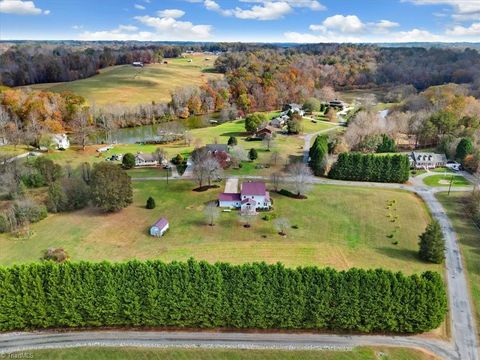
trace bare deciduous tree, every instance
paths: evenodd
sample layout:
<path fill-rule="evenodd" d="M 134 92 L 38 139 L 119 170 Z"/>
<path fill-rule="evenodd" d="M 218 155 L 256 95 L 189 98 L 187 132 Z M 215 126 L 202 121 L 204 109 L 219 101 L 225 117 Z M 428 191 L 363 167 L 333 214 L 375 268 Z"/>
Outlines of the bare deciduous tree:
<path fill-rule="evenodd" d="M 299 197 L 303 195 L 308 191 L 309 187 L 309 182 L 312 177 L 312 172 L 310 168 L 305 164 L 300 162 L 292 163 L 288 168 L 288 181 L 294 193 Z"/>
<path fill-rule="evenodd" d="M 212 201 L 207 203 L 204 209 L 204 214 L 208 223 L 208 225 L 213 226 L 215 225 L 215 221 L 217 220 L 220 215 L 220 210 L 217 205 L 216 202 Z"/>
<path fill-rule="evenodd" d="M 281 235 L 287 235 L 287 231 L 290 227 L 290 224 L 287 218 L 283 217 L 281 218 L 279 218 L 275 219 L 274 224 L 276 229 L 279 233 Z"/>
<path fill-rule="evenodd" d="M 281 154 L 277 151 L 273 151 L 270 157 L 270 165 L 274 165 L 275 166 L 281 163 L 282 162 L 282 158 Z"/>
<path fill-rule="evenodd" d="M 284 181 L 284 176 L 282 173 L 278 172 L 273 172 L 270 177 L 270 180 L 274 191 L 278 192 Z"/>
<path fill-rule="evenodd" d="M 73 136 L 75 141 L 82 146 L 82 148 L 84 151 L 88 142 L 89 138 L 94 131 L 94 128 L 91 120 L 91 116 L 87 110 L 84 110 L 76 114 L 73 120 L 72 127 L 74 130 Z"/>

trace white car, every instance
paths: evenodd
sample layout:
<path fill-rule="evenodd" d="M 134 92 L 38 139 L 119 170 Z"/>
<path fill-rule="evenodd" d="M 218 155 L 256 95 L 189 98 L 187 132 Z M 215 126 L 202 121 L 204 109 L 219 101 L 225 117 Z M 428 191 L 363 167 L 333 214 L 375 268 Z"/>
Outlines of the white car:
<path fill-rule="evenodd" d="M 454 171 L 460 171 L 461 169 L 461 164 L 457 162 L 453 161 L 448 161 L 445 167 Z"/>

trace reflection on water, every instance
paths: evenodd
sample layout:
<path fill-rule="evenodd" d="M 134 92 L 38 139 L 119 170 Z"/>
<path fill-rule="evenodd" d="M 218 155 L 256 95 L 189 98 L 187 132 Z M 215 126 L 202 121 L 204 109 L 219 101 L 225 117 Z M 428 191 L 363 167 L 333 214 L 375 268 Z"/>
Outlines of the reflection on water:
<path fill-rule="evenodd" d="M 180 132 L 183 130 L 201 128 L 214 125 L 217 119 L 210 115 L 208 116 L 196 116 L 185 119 L 181 119 L 164 123 L 152 125 L 146 125 L 129 128 L 116 129 L 112 131 L 108 135 L 104 132 L 100 132 L 94 135 L 93 141 L 97 143 L 114 143 L 131 144 L 140 142 L 144 142 L 156 140 L 161 140 L 161 135 L 158 134 L 163 130 L 169 132 Z"/>

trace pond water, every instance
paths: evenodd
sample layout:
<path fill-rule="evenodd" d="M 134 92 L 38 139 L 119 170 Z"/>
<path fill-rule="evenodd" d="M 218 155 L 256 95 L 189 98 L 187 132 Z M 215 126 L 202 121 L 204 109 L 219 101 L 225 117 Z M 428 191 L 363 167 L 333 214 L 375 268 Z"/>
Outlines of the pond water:
<path fill-rule="evenodd" d="M 162 136 L 158 134 L 164 131 L 176 133 L 181 132 L 182 129 L 193 129 L 202 128 L 215 125 L 218 119 L 215 115 L 189 117 L 188 119 L 181 119 L 153 125 L 145 125 L 128 128 L 115 129 L 108 135 L 103 132 L 96 133 L 93 137 L 93 141 L 96 143 L 111 143 L 132 144 L 141 142 L 145 142 L 157 140 L 161 140 Z"/>

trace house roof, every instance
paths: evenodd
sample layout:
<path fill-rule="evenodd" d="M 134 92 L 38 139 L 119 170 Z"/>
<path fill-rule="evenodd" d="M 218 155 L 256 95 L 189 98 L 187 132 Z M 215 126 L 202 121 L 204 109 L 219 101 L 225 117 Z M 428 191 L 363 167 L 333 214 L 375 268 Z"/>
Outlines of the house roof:
<path fill-rule="evenodd" d="M 225 144 L 207 144 L 206 147 L 207 150 L 213 152 L 218 152 L 222 151 L 224 152 L 228 152 L 228 146 Z"/>
<path fill-rule="evenodd" d="M 157 228 L 161 229 L 165 228 L 168 224 L 168 222 L 166 218 L 161 218 L 151 227 L 159 227 Z"/>
<path fill-rule="evenodd" d="M 137 153 L 136 158 L 138 158 L 144 161 L 156 161 L 156 158 L 151 154 L 138 154 Z"/>
<path fill-rule="evenodd" d="M 240 194 L 236 193 L 221 193 L 219 196 L 219 200 L 222 201 L 240 201 L 241 199 Z"/>
<path fill-rule="evenodd" d="M 446 162 L 447 160 L 446 156 L 443 154 L 432 153 L 428 153 L 412 152 L 412 157 L 415 162 L 431 162 L 433 163 Z"/>
<path fill-rule="evenodd" d="M 255 195 L 264 196 L 266 193 L 266 187 L 264 182 L 244 182 L 242 185 L 241 195 Z"/>
<path fill-rule="evenodd" d="M 252 205 L 256 205 L 257 202 L 253 199 L 245 198 L 247 199 L 242 200 L 241 204 L 244 205 L 242 204 L 246 204 L 248 203 Z"/>

